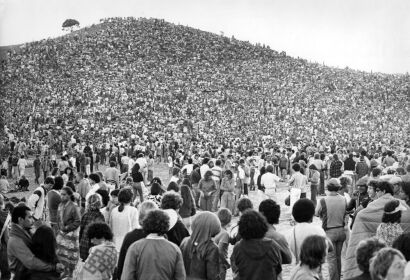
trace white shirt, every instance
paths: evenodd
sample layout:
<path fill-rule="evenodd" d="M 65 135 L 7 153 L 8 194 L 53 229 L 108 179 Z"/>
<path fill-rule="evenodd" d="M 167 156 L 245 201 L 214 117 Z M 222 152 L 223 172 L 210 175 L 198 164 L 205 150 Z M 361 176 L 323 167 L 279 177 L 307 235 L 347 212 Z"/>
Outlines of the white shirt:
<path fill-rule="evenodd" d="M 266 173 L 262 175 L 261 180 L 261 185 L 265 187 L 268 191 L 268 189 L 272 189 L 276 190 L 276 182 L 279 182 L 280 180 L 280 178 L 276 175 L 270 172 L 266 172 Z"/>
<path fill-rule="evenodd" d="M 200 168 L 200 172 L 201 178 L 204 178 L 204 174 L 209 170 L 210 170 L 210 168 L 208 164 L 203 164 Z"/>
<path fill-rule="evenodd" d="M 187 175 L 190 175 L 192 173 L 193 169 L 193 164 L 188 164 L 184 166 L 181 170 L 181 173 L 184 169 L 185 170 L 187 171 Z"/>
<path fill-rule="evenodd" d="M 115 245 L 118 252 L 120 251 L 125 235 L 129 232 L 135 229 L 140 227 L 138 220 L 139 216 L 138 210 L 134 207 L 129 205 L 125 205 L 123 211 L 121 212 L 118 211 L 118 207 L 115 207 L 112 211 L 110 217 L 110 226 L 113 232 L 113 241 Z"/>
<path fill-rule="evenodd" d="M 289 246 L 293 254 L 296 258 L 298 260 L 299 258 L 300 250 L 304 240 L 308 237 L 312 235 L 317 235 L 321 236 L 326 237 L 326 234 L 322 227 L 318 225 L 316 225 L 312 223 L 299 223 L 295 225 L 295 226 L 290 232 L 288 238 L 288 240 Z"/>

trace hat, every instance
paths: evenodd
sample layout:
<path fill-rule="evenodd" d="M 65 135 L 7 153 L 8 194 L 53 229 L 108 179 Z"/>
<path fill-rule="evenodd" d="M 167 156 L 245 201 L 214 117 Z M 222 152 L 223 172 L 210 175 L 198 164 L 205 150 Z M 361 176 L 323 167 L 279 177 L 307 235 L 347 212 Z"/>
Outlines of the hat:
<path fill-rule="evenodd" d="M 384 207 L 384 213 L 387 214 L 392 214 L 396 213 L 400 211 L 406 211 L 407 209 L 407 207 L 402 204 L 401 203 L 399 200 L 394 200 L 387 202 Z"/>

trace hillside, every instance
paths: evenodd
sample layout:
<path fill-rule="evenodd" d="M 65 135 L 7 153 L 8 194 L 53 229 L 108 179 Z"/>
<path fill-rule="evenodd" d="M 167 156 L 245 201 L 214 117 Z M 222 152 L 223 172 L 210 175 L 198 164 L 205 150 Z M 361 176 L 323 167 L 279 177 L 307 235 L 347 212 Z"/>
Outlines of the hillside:
<path fill-rule="evenodd" d="M 103 131 L 108 135 L 118 133 L 124 136 L 134 133 L 165 131 L 180 131 L 173 125 L 190 120 L 190 128 L 203 132 L 208 137 L 220 139 L 227 136 L 242 137 L 269 135 L 280 138 L 291 137 L 305 139 L 326 137 L 333 141 L 342 135 L 342 140 L 384 141 L 386 137 L 402 142 L 409 134 L 409 124 L 403 121 L 409 117 L 410 78 L 406 75 L 392 75 L 367 73 L 345 69 L 336 69 L 290 57 L 268 48 L 155 19 L 114 18 L 62 37 L 27 44 L 17 52 L 11 51 L 9 57 L 1 64 L 1 93 L 4 100 L 5 122 L 17 135 L 26 133 L 19 124 L 24 123 L 23 128 L 35 128 L 59 124 L 62 136 L 93 127 L 92 136 Z"/>

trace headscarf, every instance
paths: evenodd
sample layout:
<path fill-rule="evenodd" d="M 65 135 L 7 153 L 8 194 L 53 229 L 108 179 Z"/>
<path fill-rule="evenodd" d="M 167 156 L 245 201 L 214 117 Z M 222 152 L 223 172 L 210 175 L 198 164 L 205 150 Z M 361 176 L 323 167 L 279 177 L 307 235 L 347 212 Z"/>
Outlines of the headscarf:
<path fill-rule="evenodd" d="M 209 241 L 219 233 L 221 229 L 221 225 L 219 220 L 217 216 L 213 213 L 205 211 L 206 212 L 199 213 L 195 218 L 192 223 L 192 234 L 190 240 L 192 245 L 189 254 L 191 258 L 194 253 L 197 253 L 202 260 L 205 256 L 206 250 L 206 243 Z"/>

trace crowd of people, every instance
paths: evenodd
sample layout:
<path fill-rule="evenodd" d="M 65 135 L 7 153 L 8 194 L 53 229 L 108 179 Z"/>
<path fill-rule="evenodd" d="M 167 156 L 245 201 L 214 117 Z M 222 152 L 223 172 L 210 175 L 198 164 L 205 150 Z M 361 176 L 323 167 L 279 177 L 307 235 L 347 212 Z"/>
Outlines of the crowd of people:
<path fill-rule="evenodd" d="M 99 24 L 62 37 L 35 42 L 10 50 L 0 66 L 1 124 L 0 146 L 1 172 L 0 179 L 1 279 L 221 279 L 231 275 L 235 279 L 283 279 L 282 270 L 285 265 L 292 265 L 291 280 L 320 279 L 326 276 L 332 280 L 349 279 L 402 280 L 410 274 L 405 267 L 409 257 L 410 211 L 409 83 L 408 75 L 389 75 L 332 68 L 290 57 L 259 44 L 255 45 L 155 19 L 109 18 Z M 282 211 L 290 210 L 294 221 L 290 235 L 286 236 L 275 230 Z M 169 169 L 169 180 L 155 176 L 154 166 Z M 19 201 L 13 193 L 31 190 L 26 200 Z M 282 201 L 278 195 L 282 186 L 289 189 L 287 198 Z M 34 168 L 34 181 L 27 177 L 26 168 Z M 321 219 L 321 227 L 312 222 L 315 215 Z"/>

